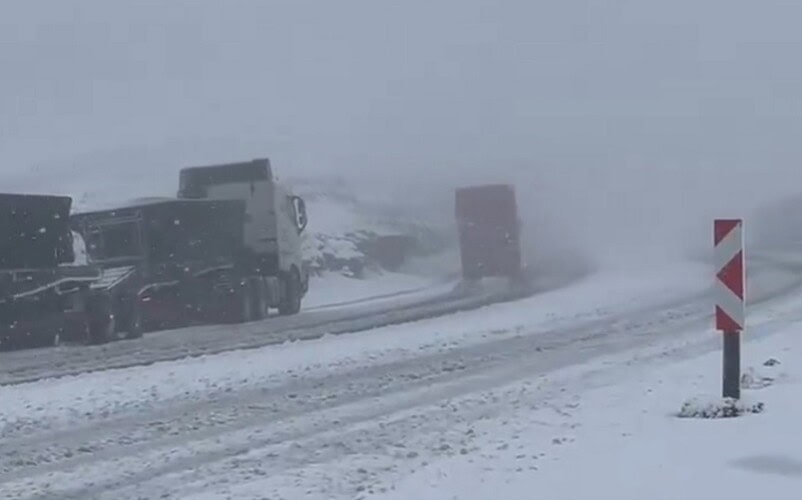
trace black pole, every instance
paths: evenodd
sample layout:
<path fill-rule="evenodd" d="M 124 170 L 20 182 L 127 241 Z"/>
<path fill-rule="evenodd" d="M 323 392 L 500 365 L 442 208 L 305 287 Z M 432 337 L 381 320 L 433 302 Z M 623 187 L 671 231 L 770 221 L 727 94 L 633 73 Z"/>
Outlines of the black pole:
<path fill-rule="evenodd" d="M 723 342 L 723 397 L 726 398 L 740 399 L 740 331 L 731 331 L 727 332 L 723 332 L 724 341 Z"/>

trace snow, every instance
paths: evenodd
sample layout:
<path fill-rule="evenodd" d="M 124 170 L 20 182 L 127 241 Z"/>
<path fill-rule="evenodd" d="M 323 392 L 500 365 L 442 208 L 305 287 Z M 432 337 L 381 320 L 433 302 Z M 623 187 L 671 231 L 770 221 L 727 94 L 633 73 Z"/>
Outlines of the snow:
<path fill-rule="evenodd" d="M 678 414 L 680 418 L 696 418 L 707 419 L 732 418 L 741 416 L 752 413 L 761 413 L 764 409 L 764 404 L 761 402 L 750 402 L 743 399 L 737 399 L 730 397 L 723 398 L 719 397 L 715 398 L 709 397 L 694 397 L 684 403 Z"/>
<path fill-rule="evenodd" d="M 676 312 L 691 303 L 707 311 L 708 266 L 681 263 L 669 267 L 603 271 L 571 286 L 522 300 L 417 323 L 309 341 L 0 388 L 0 399 L 14 403 L 0 407 L 0 441 L 11 451 L 0 455 L 0 488 L 8 498 L 45 497 L 243 499 L 265 498 L 356 499 L 422 499 L 551 498 L 791 498 L 799 487 L 800 441 L 791 427 L 802 415 L 802 403 L 796 403 L 802 371 L 795 363 L 802 346 L 795 333 L 802 325 L 802 296 L 799 292 L 755 305 L 749 315 L 744 356 L 744 405 L 764 404 L 762 413 L 723 419 L 678 418 L 682 406 L 689 401 L 702 408 L 719 407 L 720 338 L 697 313 L 687 322 Z"/>
<path fill-rule="evenodd" d="M 643 270 L 637 277 L 627 273 L 600 274 L 568 288 L 541 294 L 516 303 L 500 304 L 415 324 L 394 326 L 367 332 L 238 352 L 232 352 L 186 360 L 75 376 L 10 387 L 0 387 L 0 401 L 15 401 L 14 405 L 0 406 L 0 436 L 27 430 L 89 423 L 95 417 L 104 418 L 111 414 L 140 410 L 175 400 L 202 400 L 230 391 L 274 386 L 299 372 L 332 376 L 357 366 L 414 358 L 428 352 L 438 352 L 468 345 L 478 345 L 507 336 L 533 335 L 559 324 L 602 318 L 702 290 L 706 284 L 699 281 L 699 264 L 683 264 L 649 271 Z M 614 296 L 608 293 L 612 286 L 618 291 Z"/>
<path fill-rule="evenodd" d="M 431 289 L 437 287 L 437 291 L 442 291 L 442 283 L 426 276 L 388 272 L 377 274 L 372 274 L 363 279 L 353 278 L 333 273 L 327 273 L 322 276 L 311 276 L 309 290 L 303 301 L 303 310 L 313 310 L 351 305 L 360 302 L 383 300 Z"/>
<path fill-rule="evenodd" d="M 82 234 L 72 231 L 74 260 L 73 264 L 79 266 L 88 264 L 88 256 L 85 241 L 81 235 Z"/>
<path fill-rule="evenodd" d="M 322 262 L 326 254 L 345 260 L 363 257 L 357 247 L 353 235 L 359 231 L 370 231 L 374 229 L 374 224 L 367 222 L 360 212 L 354 200 L 337 199 L 319 194 L 312 196 L 298 193 L 306 199 L 307 211 L 310 215 L 303 247 L 305 258 L 313 262 Z"/>
<path fill-rule="evenodd" d="M 315 218 L 310 218 L 308 228 L 314 232 L 323 232 L 331 234 L 345 234 L 361 230 L 382 230 L 381 226 L 361 212 L 355 200 L 343 200 L 319 194 L 309 199 L 305 199 L 309 212 L 315 214 Z"/>
<path fill-rule="evenodd" d="M 352 197 L 338 196 L 313 191 L 298 193 L 305 198 L 310 216 L 303 242 L 303 250 L 304 256 L 316 271 L 322 269 L 334 270 L 332 266 L 343 267 L 342 272 L 348 274 L 361 272 L 351 268 L 354 262 L 358 268 L 364 265 L 365 256 L 359 245 L 373 236 L 404 234 L 415 234 L 416 227 L 400 214 L 397 219 L 391 220 L 377 216 L 375 210 Z"/>
<path fill-rule="evenodd" d="M 396 482 L 384 482 L 385 493 L 370 496 L 381 500 L 421 499 L 529 499 L 533 494 L 548 499 L 613 498 L 624 500 L 693 498 L 706 499 L 720 498 L 752 500 L 757 498 L 796 499 L 802 486 L 802 440 L 797 429 L 802 418 L 802 338 L 798 334 L 802 327 L 802 298 L 797 297 L 756 317 L 743 347 L 745 375 L 741 407 L 761 408 L 761 413 L 723 419 L 678 418 L 684 403 L 691 401 L 704 408 L 721 407 L 721 354 L 719 350 L 688 359 L 675 359 L 676 349 L 663 346 L 639 361 L 631 353 L 530 381 L 527 392 L 525 384 L 507 390 L 517 395 L 518 410 L 475 425 L 471 431 L 480 437 L 466 453 L 434 460 Z M 708 344 L 718 340 L 710 331 L 685 332 Z M 549 386 L 571 388 L 546 395 Z"/>

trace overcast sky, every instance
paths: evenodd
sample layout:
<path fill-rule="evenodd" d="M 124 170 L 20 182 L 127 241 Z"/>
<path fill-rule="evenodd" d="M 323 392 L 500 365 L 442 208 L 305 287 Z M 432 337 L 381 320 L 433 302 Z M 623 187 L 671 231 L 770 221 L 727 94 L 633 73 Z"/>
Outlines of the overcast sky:
<path fill-rule="evenodd" d="M 0 184 L 28 189 L 52 184 L 61 170 L 72 181 L 91 171 L 115 179 L 148 177 L 166 186 L 173 175 L 155 180 L 151 174 L 193 164 L 270 156 L 279 175 L 344 174 L 411 197 L 427 185 L 439 188 L 487 180 L 513 180 L 533 219 L 579 227 L 585 237 L 651 238 L 656 225 L 671 229 L 710 227 L 708 217 L 718 213 L 740 215 L 742 205 L 802 186 L 802 67 L 798 63 L 802 47 L 802 2 L 726 0 L 621 1 L 531 0 L 282 1 L 264 0 L 8 1 L 0 4 Z M 592 233 L 591 226 L 605 226 L 604 233 Z"/>

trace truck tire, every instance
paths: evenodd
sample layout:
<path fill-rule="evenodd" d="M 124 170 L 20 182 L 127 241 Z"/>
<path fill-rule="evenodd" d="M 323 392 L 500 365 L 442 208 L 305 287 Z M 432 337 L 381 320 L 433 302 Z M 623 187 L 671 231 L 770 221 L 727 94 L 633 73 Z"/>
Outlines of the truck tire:
<path fill-rule="evenodd" d="M 95 345 L 107 343 L 114 339 L 115 331 L 115 322 L 112 305 L 112 301 L 110 296 L 106 294 L 98 294 L 88 297 L 86 304 L 86 308 L 88 323 L 88 331 L 89 335 L 88 342 Z"/>
<path fill-rule="evenodd" d="M 59 347 L 62 343 L 62 329 L 59 329 L 55 331 L 50 340 L 49 346 L 52 347 Z"/>
<path fill-rule="evenodd" d="M 131 299 L 130 309 L 128 320 L 128 326 L 127 324 L 125 339 L 135 339 L 143 337 L 142 310 L 140 304 L 139 297 L 135 297 Z"/>
<path fill-rule="evenodd" d="M 252 312 L 251 319 L 257 321 L 265 319 L 268 315 L 267 291 L 264 282 L 258 278 L 251 281 L 250 292 L 252 303 Z"/>
<path fill-rule="evenodd" d="M 230 316 L 230 323 L 237 324 L 246 323 L 252 320 L 253 314 L 253 292 L 249 282 L 235 289 L 232 295 L 229 312 Z"/>
<path fill-rule="evenodd" d="M 294 268 L 284 277 L 284 293 L 281 298 L 278 309 L 281 315 L 293 315 L 298 313 L 301 307 L 302 287 L 298 271 Z"/>

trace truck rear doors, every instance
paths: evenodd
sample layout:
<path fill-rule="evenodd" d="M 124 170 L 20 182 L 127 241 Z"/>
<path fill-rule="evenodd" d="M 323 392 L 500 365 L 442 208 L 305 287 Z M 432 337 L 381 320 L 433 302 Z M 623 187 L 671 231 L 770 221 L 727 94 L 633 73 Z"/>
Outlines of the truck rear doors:
<path fill-rule="evenodd" d="M 470 280 L 493 276 L 518 277 L 521 271 L 521 256 L 519 226 L 515 194 L 512 186 L 501 184 L 494 184 L 461 188 L 456 191 L 456 210 L 463 277 Z"/>

